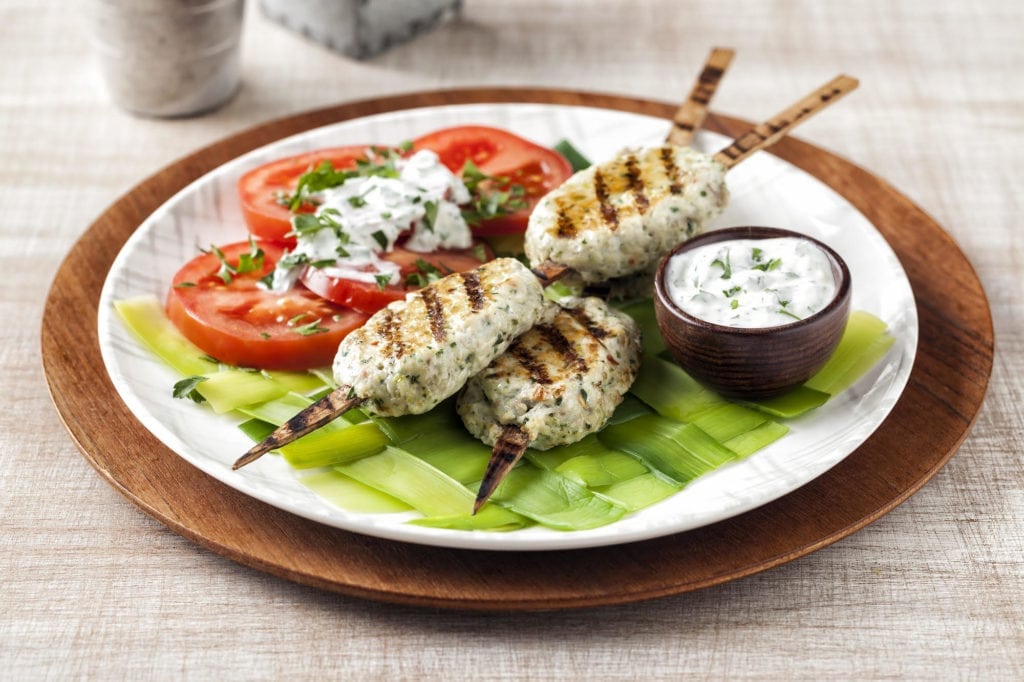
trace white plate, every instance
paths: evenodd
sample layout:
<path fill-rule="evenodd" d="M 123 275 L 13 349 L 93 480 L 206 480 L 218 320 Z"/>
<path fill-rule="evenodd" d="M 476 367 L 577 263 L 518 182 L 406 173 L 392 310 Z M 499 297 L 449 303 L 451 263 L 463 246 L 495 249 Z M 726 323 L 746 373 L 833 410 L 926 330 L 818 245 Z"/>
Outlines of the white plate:
<path fill-rule="evenodd" d="M 174 272 L 206 245 L 244 240 L 245 232 L 235 192 L 236 179 L 246 170 L 276 158 L 322 147 L 367 143 L 397 143 L 446 126 L 474 123 L 504 127 L 547 146 L 567 137 L 590 159 L 605 159 L 624 146 L 661 142 L 669 125 L 662 119 L 594 108 L 524 104 L 488 104 L 437 107 L 387 113 L 315 129 L 255 150 L 207 174 L 170 199 L 141 225 L 121 250 L 106 279 L 99 307 L 99 337 L 102 355 L 113 384 L 138 420 L 167 446 L 196 467 L 233 488 L 282 509 L 322 523 L 369 535 L 430 545 L 495 550 L 550 550 L 619 544 L 684 531 L 737 515 L 784 495 L 825 472 L 857 448 L 884 420 L 901 394 L 910 375 L 919 335 L 911 284 L 892 250 L 875 228 L 841 196 L 815 178 L 767 153 L 757 154 L 729 174 L 731 204 L 713 226 L 756 225 L 784 227 L 805 233 L 833 246 L 848 263 L 853 277 L 853 308 L 868 311 L 885 320 L 897 340 L 884 361 L 854 387 L 807 416 L 790 422 L 792 433 L 752 456 L 702 477 L 671 498 L 610 525 L 586 531 L 562 532 L 536 527 L 505 533 L 460 531 L 424 528 L 403 523 L 410 515 L 358 514 L 334 508 L 304 487 L 280 457 L 267 457 L 235 473 L 229 465 L 251 445 L 232 420 L 191 402 L 172 399 L 170 388 L 178 377 L 133 340 L 112 312 L 112 301 L 150 293 L 163 300 Z M 725 145 L 724 137 L 702 132 L 695 145 L 709 152 Z"/>

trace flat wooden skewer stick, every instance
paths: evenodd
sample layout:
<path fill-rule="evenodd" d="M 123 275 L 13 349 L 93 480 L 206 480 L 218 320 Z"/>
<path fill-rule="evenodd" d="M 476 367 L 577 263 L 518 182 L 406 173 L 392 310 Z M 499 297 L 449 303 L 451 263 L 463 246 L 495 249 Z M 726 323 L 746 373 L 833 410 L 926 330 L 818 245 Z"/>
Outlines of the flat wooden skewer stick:
<path fill-rule="evenodd" d="M 728 48 L 715 47 L 711 51 L 699 76 L 686 100 L 674 114 L 672 127 L 666 139 L 667 143 L 679 146 L 689 146 L 696 130 L 700 128 L 707 114 L 710 102 L 716 91 L 722 77 L 735 55 L 735 51 Z"/>
<path fill-rule="evenodd" d="M 714 158 L 730 169 L 747 158 L 755 152 L 770 146 L 798 125 L 857 88 L 859 81 L 849 76 L 840 75 L 765 122 L 756 126 L 737 138 L 728 146 L 715 154 Z"/>
<path fill-rule="evenodd" d="M 352 389 L 347 386 L 341 386 L 307 407 L 276 429 L 263 440 L 248 451 L 233 464 L 232 469 L 236 470 L 254 461 L 270 451 L 281 447 L 321 427 L 362 402 L 363 398 L 352 395 Z"/>

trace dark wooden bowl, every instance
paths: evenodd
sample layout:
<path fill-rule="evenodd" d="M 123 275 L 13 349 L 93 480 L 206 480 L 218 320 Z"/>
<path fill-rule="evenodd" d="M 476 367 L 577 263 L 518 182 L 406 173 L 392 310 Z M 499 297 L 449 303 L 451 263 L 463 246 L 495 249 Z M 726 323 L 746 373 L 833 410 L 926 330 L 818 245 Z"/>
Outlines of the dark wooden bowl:
<path fill-rule="evenodd" d="M 691 376 L 727 398 L 760 399 L 777 396 L 801 384 L 822 367 L 834 351 L 843 333 L 849 314 L 851 291 L 851 278 L 847 265 L 831 248 L 817 240 L 788 230 L 764 227 L 735 227 L 710 232 L 681 243 L 661 260 L 656 274 L 654 303 L 658 324 L 670 353 Z M 736 328 L 711 323 L 684 312 L 669 297 L 663 281 L 666 264 L 673 255 L 712 243 L 738 239 L 765 239 L 777 237 L 799 237 L 809 240 L 821 248 L 829 258 L 837 285 L 835 296 L 827 306 L 816 314 L 791 324 L 762 328 Z"/>

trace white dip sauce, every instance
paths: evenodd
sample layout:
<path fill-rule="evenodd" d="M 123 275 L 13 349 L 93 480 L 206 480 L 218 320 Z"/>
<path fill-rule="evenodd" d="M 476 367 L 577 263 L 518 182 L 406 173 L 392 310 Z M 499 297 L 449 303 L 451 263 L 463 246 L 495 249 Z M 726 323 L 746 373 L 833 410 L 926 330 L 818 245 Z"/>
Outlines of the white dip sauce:
<path fill-rule="evenodd" d="M 350 178 L 340 185 L 317 194 L 317 216 L 330 216 L 331 227 L 298 232 L 297 245 L 289 258 L 282 259 L 275 270 L 271 290 L 285 291 L 295 284 L 307 264 L 314 264 L 331 277 L 368 282 L 396 283 L 400 266 L 380 258 L 378 254 L 390 251 L 401 234 L 410 233 L 403 246 L 412 251 L 427 253 L 443 248 L 464 249 L 472 246 L 472 234 L 458 207 L 470 201 L 470 194 L 462 180 L 443 165 L 434 151 L 420 150 L 410 157 L 394 162 L 399 177 L 366 176 Z"/>
<path fill-rule="evenodd" d="M 799 237 L 735 240 L 713 243 L 674 255 L 665 268 L 664 283 L 667 294 L 678 307 L 693 316 L 712 323 L 730 327 L 757 328 L 780 326 L 796 322 L 822 310 L 835 296 L 836 284 L 828 256 L 812 242 Z"/>

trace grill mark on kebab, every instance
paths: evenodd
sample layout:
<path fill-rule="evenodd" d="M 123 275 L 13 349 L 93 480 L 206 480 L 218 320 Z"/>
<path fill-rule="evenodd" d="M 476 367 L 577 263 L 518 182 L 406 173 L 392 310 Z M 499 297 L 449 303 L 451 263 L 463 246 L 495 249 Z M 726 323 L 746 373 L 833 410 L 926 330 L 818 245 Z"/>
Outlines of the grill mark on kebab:
<path fill-rule="evenodd" d="M 517 339 L 508 350 L 521 366 L 530 376 L 532 380 L 541 385 L 551 385 L 552 379 L 548 373 L 545 364 L 533 356 L 529 349 L 522 344 Z"/>
<path fill-rule="evenodd" d="M 669 146 L 663 146 L 660 150 L 660 158 L 666 175 L 670 182 L 669 187 L 669 192 L 674 195 L 682 194 L 683 189 L 682 183 L 679 180 L 679 170 L 674 157 L 674 150 Z"/>
<path fill-rule="evenodd" d="M 637 157 L 633 154 L 629 154 L 625 160 L 625 173 L 630 189 L 634 193 L 636 206 L 641 215 L 647 211 L 650 205 L 650 201 L 646 195 L 647 188 L 642 176 L 642 171 Z"/>
<path fill-rule="evenodd" d="M 470 303 L 471 309 L 475 312 L 479 312 L 483 307 L 485 302 L 479 276 L 476 272 L 465 272 L 461 274 L 464 290 Z"/>
<path fill-rule="evenodd" d="M 537 328 L 543 338 L 564 360 L 568 368 L 580 374 L 585 373 L 588 368 L 585 359 L 577 353 L 571 342 L 566 338 L 562 332 L 552 325 L 542 325 Z"/>
<path fill-rule="evenodd" d="M 386 312 L 383 316 L 377 328 L 377 334 L 383 342 L 383 352 L 385 357 L 394 358 L 400 358 L 404 355 L 406 350 L 405 345 L 401 338 L 401 331 L 395 314 L 392 310 L 385 308 Z"/>
<path fill-rule="evenodd" d="M 447 334 L 447 322 L 445 316 L 444 306 L 438 298 L 435 290 L 431 288 L 426 288 L 421 291 L 421 296 L 425 305 L 427 315 L 432 336 L 439 343 L 445 341 Z"/>
<path fill-rule="evenodd" d="M 609 200 L 609 192 L 606 180 L 599 169 L 594 172 L 593 181 L 595 195 L 600 205 L 600 211 L 602 218 L 609 228 L 614 231 L 618 228 L 619 224 L 618 215 L 616 210 Z"/>
<path fill-rule="evenodd" d="M 568 308 L 564 310 L 574 318 L 590 335 L 599 340 L 606 338 L 610 333 L 608 330 L 595 323 L 586 313 L 581 307 L 579 308 Z"/>
<path fill-rule="evenodd" d="M 558 237 L 565 238 L 572 238 L 577 232 L 577 226 L 560 204 L 557 219 L 557 229 L 556 233 Z"/>

